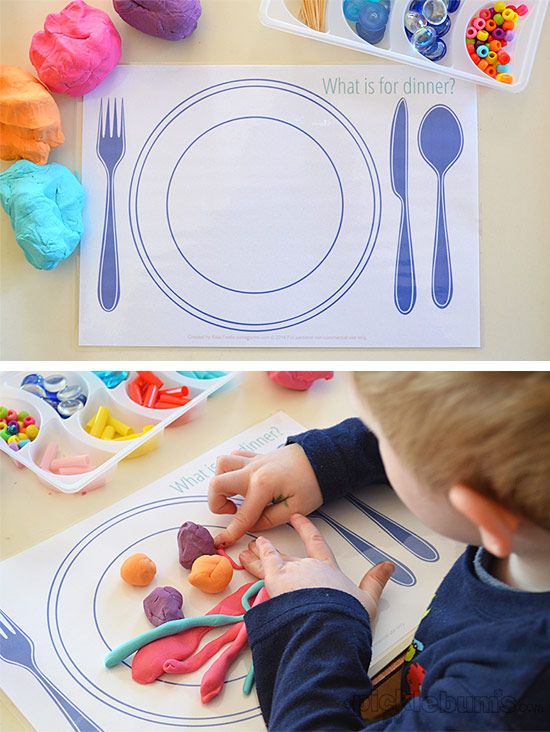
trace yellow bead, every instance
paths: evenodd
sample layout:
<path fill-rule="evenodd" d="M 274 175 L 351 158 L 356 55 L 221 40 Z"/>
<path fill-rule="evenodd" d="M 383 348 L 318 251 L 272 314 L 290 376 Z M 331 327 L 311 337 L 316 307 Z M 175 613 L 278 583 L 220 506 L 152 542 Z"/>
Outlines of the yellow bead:
<path fill-rule="evenodd" d="M 496 78 L 499 82 L 508 84 L 512 84 L 513 82 L 513 77 L 509 74 L 503 73 L 499 73 L 501 74 L 497 74 Z"/>
<path fill-rule="evenodd" d="M 25 428 L 26 437 L 32 441 L 36 438 L 39 432 L 39 429 L 36 425 L 32 424 L 28 426 Z"/>
<path fill-rule="evenodd" d="M 502 13 L 506 8 L 507 7 L 505 2 L 496 2 L 494 5 L 495 12 L 498 13 Z"/>
<path fill-rule="evenodd" d="M 101 435 L 101 439 L 106 440 L 111 440 L 114 438 L 115 432 L 114 427 L 110 426 L 112 425 L 107 425 L 103 431 Z"/>
<path fill-rule="evenodd" d="M 477 38 L 482 42 L 487 40 L 489 35 L 487 31 L 483 30 L 479 30 L 477 34 Z"/>
<path fill-rule="evenodd" d="M 17 435 L 13 435 L 9 437 L 7 441 L 7 444 L 17 443 L 19 442 L 19 438 Z"/>
<path fill-rule="evenodd" d="M 108 408 L 104 406 L 100 406 L 94 418 L 90 433 L 94 437 L 100 438 L 106 426 L 109 419 L 110 414 Z"/>
<path fill-rule="evenodd" d="M 109 425 L 114 428 L 115 432 L 121 436 L 126 436 L 132 433 L 132 428 L 119 420 L 112 417 L 110 417 L 108 421 Z"/>

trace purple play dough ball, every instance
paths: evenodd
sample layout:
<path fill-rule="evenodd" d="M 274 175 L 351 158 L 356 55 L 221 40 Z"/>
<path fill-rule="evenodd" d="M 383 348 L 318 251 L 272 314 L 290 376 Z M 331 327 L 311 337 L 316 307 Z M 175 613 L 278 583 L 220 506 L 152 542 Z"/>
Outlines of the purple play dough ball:
<path fill-rule="evenodd" d="M 173 587 L 169 586 L 155 588 L 143 601 L 143 608 L 148 619 L 154 626 L 158 626 L 166 622 L 184 618 L 182 610 L 183 598 L 180 592 Z"/>
<path fill-rule="evenodd" d="M 180 527 L 177 538 L 179 554 L 179 561 L 182 566 L 187 569 L 191 569 L 193 563 L 198 557 L 206 554 L 212 555 L 217 553 L 213 538 L 207 529 L 188 520 Z"/>
<path fill-rule="evenodd" d="M 113 0 L 114 9 L 125 22 L 144 33 L 165 39 L 175 41 L 183 39 L 191 35 L 195 30 L 202 11 L 200 0 Z"/>

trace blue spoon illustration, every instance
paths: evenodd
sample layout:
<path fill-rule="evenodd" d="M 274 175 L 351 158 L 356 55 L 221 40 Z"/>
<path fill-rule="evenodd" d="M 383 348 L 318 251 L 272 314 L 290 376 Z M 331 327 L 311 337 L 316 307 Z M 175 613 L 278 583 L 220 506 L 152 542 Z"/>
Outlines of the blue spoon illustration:
<path fill-rule="evenodd" d="M 398 584 L 405 586 L 412 586 L 416 584 L 416 577 L 408 567 L 390 555 L 382 551 L 367 540 L 348 529 L 340 523 L 322 511 L 318 509 L 309 516 L 313 518 L 320 518 L 330 526 L 368 561 L 374 565 L 384 561 L 391 561 L 395 566 L 395 570 L 390 580 Z"/>
<path fill-rule="evenodd" d="M 445 193 L 445 176 L 461 155 L 464 143 L 464 137 L 461 124 L 455 113 L 446 105 L 435 105 L 427 112 L 421 122 L 418 135 L 418 144 L 422 157 L 435 172 L 438 180 L 437 197 L 437 217 L 432 268 L 432 297 L 436 305 L 442 309 L 450 304 L 453 294 L 453 281 L 448 232 Z"/>
<path fill-rule="evenodd" d="M 346 496 L 347 500 L 378 525 L 383 530 L 411 553 L 423 561 L 434 562 L 439 560 L 439 554 L 436 548 L 430 543 L 418 535 L 392 519 L 377 511 L 359 499 L 355 496 L 350 494 Z"/>

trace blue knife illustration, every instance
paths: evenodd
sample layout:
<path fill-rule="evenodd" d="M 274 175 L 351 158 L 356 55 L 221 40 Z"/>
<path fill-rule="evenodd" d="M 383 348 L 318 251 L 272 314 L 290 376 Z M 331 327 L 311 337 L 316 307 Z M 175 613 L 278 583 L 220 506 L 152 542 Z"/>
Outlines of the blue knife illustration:
<path fill-rule="evenodd" d="M 394 303 L 401 314 L 408 314 L 413 310 L 416 300 L 416 283 L 410 226 L 408 194 L 408 109 L 405 99 L 401 99 L 396 108 L 392 125 L 390 143 L 390 165 L 392 189 L 401 202 L 401 213 L 394 282 Z"/>

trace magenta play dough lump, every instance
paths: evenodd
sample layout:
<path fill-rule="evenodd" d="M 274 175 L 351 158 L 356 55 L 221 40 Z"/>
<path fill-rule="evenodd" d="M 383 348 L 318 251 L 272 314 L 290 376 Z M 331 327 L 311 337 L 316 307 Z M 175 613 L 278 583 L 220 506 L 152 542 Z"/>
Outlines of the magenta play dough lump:
<path fill-rule="evenodd" d="M 113 6 L 122 19 L 130 25 L 143 33 L 168 40 L 176 41 L 188 37 L 195 31 L 202 10 L 200 0 L 113 0 Z"/>
<path fill-rule="evenodd" d="M 108 15 L 102 10 L 89 6 L 82 0 L 74 0 L 59 12 L 47 15 L 44 25 L 44 30 L 35 33 L 32 39 L 29 56 L 42 82 L 52 91 L 78 97 L 92 91 L 110 73 L 120 60 L 121 54 L 121 38 Z"/>
<path fill-rule="evenodd" d="M 206 528 L 191 521 L 187 521 L 180 527 L 177 537 L 180 564 L 186 569 L 190 569 L 197 558 L 203 555 L 213 555 L 217 553 L 213 538 Z"/>
<path fill-rule="evenodd" d="M 155 627 L 169 621 L 181 619 L 184 617 L 182 610 L 183 598 L 181 594 L 176 588 L 169 586 L 160 586 L 156 588 L 144 599 L 143 604 L 144 611 L 148 619 Z"/>

